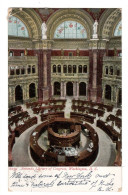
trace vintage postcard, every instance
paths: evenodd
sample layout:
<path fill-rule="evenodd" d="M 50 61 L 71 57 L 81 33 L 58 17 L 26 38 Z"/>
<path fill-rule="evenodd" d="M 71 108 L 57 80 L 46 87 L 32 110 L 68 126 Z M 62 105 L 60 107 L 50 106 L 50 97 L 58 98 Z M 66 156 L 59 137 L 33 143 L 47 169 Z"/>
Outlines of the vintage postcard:
<path fill-rule="evenodd" d="M 8 11 L 8 110 L 8 173 L 9 191 L 28 191 L 65 191 L 94 192 L 101 191 L 114 192 L 121 191 L 122 185 L 121 173 L 122 159 L 122 8 L 47 8 L 43 7 L 37 8 L 22 7 L 16 8 L 10 7 Z"/>

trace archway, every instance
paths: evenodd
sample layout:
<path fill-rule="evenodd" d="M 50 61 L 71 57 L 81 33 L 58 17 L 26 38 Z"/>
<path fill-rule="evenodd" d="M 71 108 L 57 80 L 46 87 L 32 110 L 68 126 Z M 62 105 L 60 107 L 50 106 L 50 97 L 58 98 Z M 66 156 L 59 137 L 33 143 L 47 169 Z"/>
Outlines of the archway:
<path fill-rule="evenodd" d="M 110 85 L 106 85 L 105 90 L 105 98 L 109 100 L 111 100 L 111 86 Z"/>
<path fill-rule="evenodd" d="M 73 83 L 72 82 L 68 82 L 66 85 L 66 92 L 67 96 L 73 96 Z"/>
<path fill-rule="evenodd" d="M 20 85 L 18 85 L 17 87 L 16 85 L 15 92 L 15 101 L 22 101 L 23 99 L 23 94 L 22 89 Z"/>
<path fill-rule="evenodd" d="M 59 82 L 55 82 L 54 85 L 54 95 L 60 95 L 60 83 Z"/>
<path fill-rule="evenodd" d="M 32 82 L 29 86 L 29 97 L 31 98 L 35 97 L 35 93 L 36 95 L 35 90 L 35 84 L 33 83 Z"/>
<path fill-rule="evenodd" d="M 79 84 L 79 95 L 82 96 L 86 96 L 86 83 L 82 82 Z"/>

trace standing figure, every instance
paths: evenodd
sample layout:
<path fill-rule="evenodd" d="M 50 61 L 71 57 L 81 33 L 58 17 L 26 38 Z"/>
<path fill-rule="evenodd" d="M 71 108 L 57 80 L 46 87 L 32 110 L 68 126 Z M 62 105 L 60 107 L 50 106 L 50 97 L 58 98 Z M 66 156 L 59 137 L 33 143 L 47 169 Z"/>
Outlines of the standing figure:
<path fill-rule="evenodd" d="M 46 23 L 44 21 L 41 26 L 42 32 L 42 40 L 47 39 L 47 34 L 46 36 L 47 28 Z"/>
<path fill-rule="evenodd" d="M 96 19 L 93 25 L 93 38 L 98 38 L 97 32 L 98 24 L 97 20 Z"/>

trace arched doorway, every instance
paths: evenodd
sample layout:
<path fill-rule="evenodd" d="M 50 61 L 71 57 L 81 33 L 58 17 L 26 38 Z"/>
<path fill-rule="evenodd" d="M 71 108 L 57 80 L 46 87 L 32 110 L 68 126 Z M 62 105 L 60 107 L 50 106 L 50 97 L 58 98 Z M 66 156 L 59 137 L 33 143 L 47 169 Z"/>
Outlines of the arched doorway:
<path fill-rule="evenodd" d="M 111 100 L 111 86 L 110 85 L 106 85 L 105 90 L 105 98 L 109 100 Z"/>
<path fill-rule="evenodd" d="M 23 99 L 23 94 L 22 89 L 20 85 L 18 85 L 17 87 L 16 85 L 15 92 L 15 101 L 22 101 Z"/>
<path fill-rule="evenodd" d="M 79 95 L 82 96 L 86 96 L 86 83 L 82 82 L 79 84 Z"/>
<path fill-rule="evenodd" d="M 72 82 L 68 82 L 66 85 L 66 92 L 67 96 L 73 96 L 73 83 Z"/>
<path fill-rule="evenodd" d="M 35 84 L 33 83 L 32 82 L 29 86 L 29 97 L 32 98 L 36 96 L 35 89 Z"/>
<path fill-rule="evenodd" d="M 54 95 L 60 95 L 60 83 L 59 82 L 55 82 L 54 85 Z"/>

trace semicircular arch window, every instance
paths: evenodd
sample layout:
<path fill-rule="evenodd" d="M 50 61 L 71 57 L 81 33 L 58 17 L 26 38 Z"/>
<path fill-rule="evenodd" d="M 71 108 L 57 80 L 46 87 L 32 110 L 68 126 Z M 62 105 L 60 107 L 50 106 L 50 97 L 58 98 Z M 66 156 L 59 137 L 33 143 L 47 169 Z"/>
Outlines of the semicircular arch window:
<path fill-rule="evenodd" d="M 114 32 L 114 36 L 121 36 L 122 34 L 122 22 L 120 21 L 117 25 Z"/>
<path fill-rule="evenodd" d="M 29 37 L 28 31 L 26 27 L 23 22 L 16 17 L 15 16 L 11 16 L 10 18 L 9 16 L 8 25 L 8 35 L 19 37 Z"/>
<path fill-rule="evenodd" d="M 57 39 L 86 39 L 87 37 L 87 33 L 85 27 L 81 24 L 75 21 L 66 21 L 62 23 L 56 28 L 56 29 L 54 33 L 54 38 Z"/>

